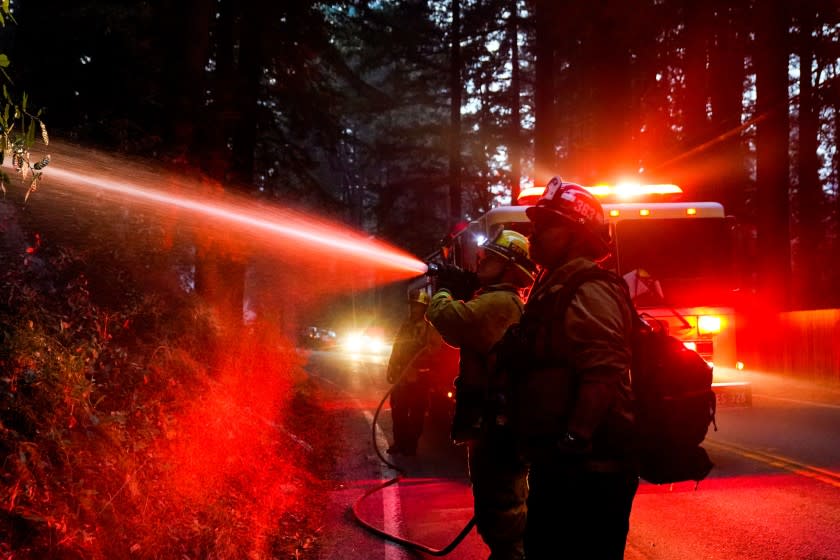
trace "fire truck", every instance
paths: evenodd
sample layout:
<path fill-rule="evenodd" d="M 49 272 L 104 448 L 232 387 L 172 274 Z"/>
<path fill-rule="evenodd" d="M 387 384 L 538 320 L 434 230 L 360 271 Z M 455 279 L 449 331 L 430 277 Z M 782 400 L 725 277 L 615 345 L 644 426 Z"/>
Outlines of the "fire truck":
<path fill-rule="evenodd" d="M 620 184 L 585 187 L 600 199 L 609 225 L 614 251 L 606 266 L 625 278 L 638 311 L 643 317 L 667 326 L 669 332 L 713 365 L 715 377 L 713 387 L 719 405 L 751 406 L 751 385 L 737 377 L 744 364 L 738 360 L 735 342 L 736 316 L 734 310 L 739 284 L 735 222 L 719 203 L 686 201 L 681 188 L 675 185 Z M 478 246 L 501 229 L 512 229 L 527 235 L 532 227 L 524 211 L 539 198 L 545 187 L 524 188 L 516 205 L 493 208 L 453 236 L 429 259 L 456 265 L 466 270 L 476 270 Z"/>

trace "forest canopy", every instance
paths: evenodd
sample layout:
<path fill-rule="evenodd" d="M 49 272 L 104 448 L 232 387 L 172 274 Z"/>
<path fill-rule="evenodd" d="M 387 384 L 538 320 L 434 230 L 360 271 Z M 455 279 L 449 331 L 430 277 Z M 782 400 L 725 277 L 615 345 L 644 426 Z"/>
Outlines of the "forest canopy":
<path fill-rule="evenodd" d="M 23 2 L 11 9 L 20 25 L 4 31 L 13 65 L 7 70 L 47 110 L 48 123 L 58 136 L 112 150 L 151 157 L 197 169 L 234 191 L 318 210 L 420 255 L 428 254 L 451 226 L 511 199 L 523 184 L 542 183 L 555 174 L 584 184 L 628 178 L 679 183 L 693 198 L 721 201 L 742 226 L 756 285 L 787 307 L 830 305 L 838 271 L 818 265 L 820 255 L 840 256 L 837 135 L 840 8 L 830 0 L 806 0 L 796 3 L 750 1 L 642 0 L 594 3 L 510 0 L 232 2 L 228 0 L 155 1 L 123 6 L 93 1 L 73 3 L 45 0 Z"/>

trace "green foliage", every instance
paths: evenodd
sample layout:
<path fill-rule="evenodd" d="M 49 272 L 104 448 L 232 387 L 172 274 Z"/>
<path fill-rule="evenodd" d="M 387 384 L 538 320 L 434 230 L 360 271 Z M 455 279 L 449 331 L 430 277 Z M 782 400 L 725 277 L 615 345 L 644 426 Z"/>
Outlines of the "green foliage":
<path fill-rule="evenodd" d="M 43 170 L 50 162 L 49 154 L 34 161 L 31 151 L 36 142 L 36 134 L 46 147 L 50 143 L 46 126 L 41 118 L 42 110 L 38 110 L 33 113 L 28 107 L 28 95 L 23 92 L 19 102 L 9 91 L 8 86 L 12 85 L 12 81 L 6 70 L 10 65 L 9 57 L 5 54 L 0 54 L 0 68 L 4 81 L 2 88 L 3 99 L 0 103 L 0 166 L 2 166 L 7 158 L 11 158 L 11 166 L 25 184 L 24 202 L 28 201 L 29 196 L 36 190 L 42 177 Z M 11 17 L 9 0 L 4 0 L 0 5 L 0 26 L 5 26 L 6 17 Z M 10 182 L 10 176 L 0 168 L 0 192 L 6 195 L 6 187 Z"/>

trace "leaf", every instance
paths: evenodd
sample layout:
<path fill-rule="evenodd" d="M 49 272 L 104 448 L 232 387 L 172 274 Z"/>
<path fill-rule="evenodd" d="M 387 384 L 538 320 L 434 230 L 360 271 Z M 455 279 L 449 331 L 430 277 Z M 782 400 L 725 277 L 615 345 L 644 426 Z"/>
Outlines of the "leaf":
<path fill-rule="evenodd" d="M 38 162 L 37 162 L 32 166 L 36 170 L 40 170 L 47 166 L 50 162 L 50 156 L 48 155 Z"/>
<path fill-rule="evenodd" d="M 33 178 L 33 179 L 31 184 L 25 195 L 24 199 L 24 203 L 26 203 L 31 194 L 37 190 L 38 184 L 38 177 Z"/>
<path fill-rule="evenodd" d="M 19 152 L 15 152 L 14 166 L 19 172 L 21 176 L 21 181 L 25 181 L 27 179 L 30 169 L 29 165 L 25 165 L 25 160 L 23 155 Z"/>
<path fill-rule="evenodd" d="M 5 68 L 9 66 L 10 62 L 8 56 L 4 54 L 0 54 L 0 67 L 1 67 Z"/>

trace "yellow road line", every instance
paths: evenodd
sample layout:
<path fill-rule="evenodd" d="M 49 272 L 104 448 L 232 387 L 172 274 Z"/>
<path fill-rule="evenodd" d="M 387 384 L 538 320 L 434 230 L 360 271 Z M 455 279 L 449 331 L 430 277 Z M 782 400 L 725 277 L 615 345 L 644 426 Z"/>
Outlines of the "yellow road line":
<path fill-rule="evenodd" d="M 734 444 L 718 440 L 706 439 L 703 446 L 731 452 L 755 461 L 759 462 L 819 481 L 840 489 L 840 473 L 810 465 L 805 464 L 783 456 L 750 449 Z"/>

